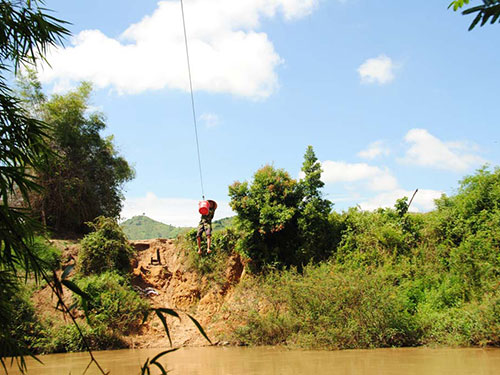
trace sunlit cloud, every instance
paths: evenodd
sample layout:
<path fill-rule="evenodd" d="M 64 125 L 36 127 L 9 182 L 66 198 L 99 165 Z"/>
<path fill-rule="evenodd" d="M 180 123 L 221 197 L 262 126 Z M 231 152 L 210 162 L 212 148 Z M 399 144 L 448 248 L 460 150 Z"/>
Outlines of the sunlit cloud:
<path fill-rule="evenodd" d="M 180 3 L 168 0 L 159 2 L 155 11 L 138 22 L 129 26 L 118 38 L 111 38 L 99 30 L 84 30 L 75 36 L 68 47 L 50 49 L 46 55 L 51 67 L 45 64 L 40 67 L 39 78 L 44 83 L 54 83 L 54 89 L 60 91 L 74 82 L 85 80 L 90 81 L 98 88 L 109 88 L 121 94 L 136 94 L 150 90 L 171 89 L 187 91 L 189 87 Z M 193 0 L 184 3 L 191 60 L 194 89 L 218 93 L 227 93 L 256 99 L 268 97 L 278 88 L 276 69 L 283 61 L 276 51 L 267 34 L 259 30 L 262 19 L 276 18 L 280 13 L 287 22 L 307 16 L 317 7 L 318 0 Z"/>
<path fill-rule="evenodd" d="M 477 147 L 467 142 L 451 141 L 453 142 L 444 142 L 431 134 L 425 129 L 412 129 L 406 135 L 404 139 L 410 145 L 404 157 L 400 161 L 404 163 L 433 168 L 453 171 L 462 172 L 485 163 L 486 161 L 475 153 L 477 151 Z"/>
<path fill-rule="evenodd" d="M 376 83 L 381 84 L 381 85 L 389 83 L 393 81 L 395 77 L 394 72 L 395 68 L 395 64 L 393 63 L 392 59 L 384 55 L 380 55 L 377 57 L 368 59 L 358 68 L 358 72 L 362 83 L 369 83 L 367 84 Z"/>

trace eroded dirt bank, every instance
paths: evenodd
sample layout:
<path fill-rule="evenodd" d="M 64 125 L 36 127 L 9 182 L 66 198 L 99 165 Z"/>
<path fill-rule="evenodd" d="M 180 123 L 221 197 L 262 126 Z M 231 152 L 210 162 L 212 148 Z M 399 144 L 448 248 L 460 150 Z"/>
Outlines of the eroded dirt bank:
<path fill-rule="evenodd" d="M 215 338 L 226 329 L 224 322 L 230 317 L 221 313 L 221 308 L 226 300 L 230 297 L 233 286 L 239 282 L 243 272 L 244 267 L 239 256 L 235 254 L 229 258 L 225 274 L 225 282 L 221 285 L 215 285 L 194 271 L 188 269 L 184 250 L 177 248 L 172 240 L 157 239 L 130 242 L 136 251 L 136 257 L 133 264 L 133 284 L 141 289 L 150 300 L 153 307 L 167 307 L 182 310 L 194 316 L 202 324 L 210 338 Z M 129 337 L 131 346 L 143 348 L 152 347 L 164 347 L 169 345 L 168 339 L 159 319 L 155 317 L 151 317 L 140 330 L 138 334 Z M 187 317 L 183 316 L 181 321 L 169 316 L 168 321 L 172 340 L 175 346 L 191 346 L 206 345 L 207 341 L 202 337 L 194 325 Z"/>
<path fill-rule="evenodd" d="M 132 283 L 150 300 L 152 307 L 166 307 L 187 312 L 196 318 L 204 328 L 211 339 L 216 343 L 221 334 L 228 329 L 226 323 L 230 317 L 228 313 L 224 314 L 221 309 L 225 302 L 231 297 L 233 288 L 240 280 L 243 274 L 244 266 L 239 255 L 233 254 L 227 261 L 223 283 L 213 283 L 193 270 L 188 268 L 187 256 L 184 250 L 176 246 L 174 240 L 160 239 L 150 240 L 130 241 L 137 253 L 132 265 Z M 169 343 L 167 336 L 159 318 L 152 315 L 136 334 L 132 335 L 127 338 L 132 348 L 166 347 Z M 188 317 L 181 313 L 182 321 L 172 317 L 167 318 L 171 336 L 174 346 L 196 346 L 208 344 Z"/>

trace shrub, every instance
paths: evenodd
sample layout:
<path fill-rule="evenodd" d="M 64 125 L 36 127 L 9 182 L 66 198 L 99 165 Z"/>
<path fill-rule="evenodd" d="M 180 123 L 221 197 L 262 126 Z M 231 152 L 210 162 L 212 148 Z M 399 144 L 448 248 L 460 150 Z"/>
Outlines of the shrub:
<path fill-rule="evenodd" d="M 262 313 L 250 307 L 246 325 L 235 332 L 238 340 L 252 344 L 275 344 L 277 339 L 288 344 L 311 348 L 335 348 L 340 349 L 397 346 L 409 346 L 418 344 L 419 333 L 410 313 L 405 306 L 405 296 L 398 293 L 398 288 L 394 285 L 393 278 L 382 269 L 371 272 L 343 268 L 324 264 L 317 266 L 307 266 L 302 276 L 293 271 L 288 271 L 263 279 L 266 285 L 264 289 L 266 302 L 253 304 L 259 306 L 267 306 Z"/>
<path fill-rule="evenodd" d="M 44 331 L 44 338 L 38 345 L 38 351 L 44 353 L 56 353 L 77 352 L 86 350 L 83 339 L 74 324 L 67 324 L 60 326 L 53 326 Z M 119 349 L 129 347 L 117 334 L 110 331 L 103 325 L 95 327 L 91 327 L 84 323 L 80 323 L 80 328 L 85 339 L 92 350 L 100 350 Z"/>
<path fill-rule="evenodd" d="M 129 244 L 124 233 L 116 221 L 112 218 L 100 217 L 93 223 L 88 223 L 95 231 L 85 236 L 81 243 L 81 248 L 79 261 L 80 263 L 79 270 L 85 275 L 98 274 L 107 271 L 116 271 L 126 273 L 130 268 L 130 263 L 133 252 L 132 248 Z"/>
<path fill-rule="evenodd" d="M 187 241 L 188 252 L 187 255 L 189 267 L 196 270 L 211 281 L 220 284 L 225 283 L 225 275 L 226 265 L 229 257 L 233 252 L 240 235 L 234 228 L 230 227 L 225 229 L 217 231 L 212 233 L 211 253 L 207 255 L 198 255 L 197 250 L 196 229 L 188 231 L 184 237 Z M 203 235 L 201 244 L 202 249 L 206 249 L 206 239 Z"/>
<path fill-rule="evenodd" d="M 118 333 L 128 333 L 136 328 L 141 318 L 143 318 L 149 308 L 149 303 L 141 298 L 130 286 L 128 280 L 119 274 L 112 272 L 106 272 L 102 274 L 83 278 L 76 281 L 81 290 L 90 296 L 88 303 L 88 319 L 93 327 L 97 327 L 104 326 L 110 328 Z M 79 303 L 81 307 L 83 302 L 80 298 Z"/>
<path fill-rule="evenodd" d="M 31 246 L 34 254 L 40 259 L 43 266 L 48 270 L 55 270 L 59 268 L 61 263 L 61 251 L 55 247 L 50 244 L 45 238 L 36 236 Z"/>
<path fill-rule="evenodd" d="M 37 354 L 37 348 L 39 341 L 43 336 L 42 329 L 42 325 L 35 313 L 35 310 L 30 299 L 30 294 L 27 289 L 17 284 L 17 293 L 5 301 L 0 298 L 2 301 L 0 308 L 4 312 L 8 312 L 8 314 L 2 314 L 2 320 L 0 323 L 3 332 L 7 332 L 6 337 L 0 337 L 0 357 L 6 357 L 19 354 L 18 350 L 21 349 L 24 354 L 31 353 Z M 0 284 L 0 289 L 4 286 Z"/>

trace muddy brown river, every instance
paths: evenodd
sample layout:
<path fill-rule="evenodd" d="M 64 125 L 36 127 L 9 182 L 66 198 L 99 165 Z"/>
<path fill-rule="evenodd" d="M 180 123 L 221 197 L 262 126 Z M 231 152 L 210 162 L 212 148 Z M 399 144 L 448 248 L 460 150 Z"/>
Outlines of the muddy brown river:
<path fill-rule="evenodd" d="M 430 349 L 426 348 L 326 351 L 303 351 L 274 348 L 203 347 L 205 348 L 185 348 L 165 356 L 162 363 L 171 374 L 190 375 L 279 375 L 292 374 L 323 375 L 330 374 L 341 375 L 374 374 L 387 375 L 434 375 L 473 375 L 500 374 L 500 349 Z M 158 353 L 158 349 L 124 350 L 94 352 L 102 367 L 112 375 L 132 375 L 140 373 L 141 364 Z M 28 358 L 28 374 L 58 375 L 63 374 L 82 375 L 89 360 L 88 354 L 83 353 L 41 355 L 44 366 Z M 93 364 L 86 374 L 100 374 Z M 18 368 L 14 367 L 9 370 L 9 374 L 19 374 Z M 152 374 L 159 373 L 153 370 Z"/>

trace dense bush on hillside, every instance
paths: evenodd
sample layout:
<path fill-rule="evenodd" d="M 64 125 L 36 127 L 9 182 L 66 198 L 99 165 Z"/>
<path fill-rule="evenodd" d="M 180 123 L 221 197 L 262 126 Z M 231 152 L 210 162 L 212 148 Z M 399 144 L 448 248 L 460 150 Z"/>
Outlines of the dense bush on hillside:
<path fill-rule="evenodd" d="M 92 327 L 105 327 L 112 330 L 116 333 L 125 334 L 135 329 L 145 315 L 149 307 L 149 302 L 143 299 L 134 291 L 125 277 L 113 272 L 106 272 L 101 274 L 88 277 L 80 278 L 77 283 L 81 290 L 89 296 L 89 300 L 84 302 L 88 304 L 88 312 L 87 317 Z M 83 300 L 80 297 L 79 302 L 81 308 Z"/>
<path fill-rule="evenodd" d="M 99 217 L 94 222 L 89 224 L 95 231 L 85 236 L 81 242 L 81 247 L 79 259 L 79 270 L 83 275 L 99 274 L 106 271 L 110 271 L 127 272 L 130 268 L 130 263 L 133 251 L 118 223 L 113 218 Z"/>
<path fill-rule="evenodd" d="M 500 220 L 500 168 L 493 171 L 484 168 L 463 180 L 456 195 L 437 199 L 437 210 L 424 214 L 407 213 L 407 201 L 403 199 L 397 202 L 394 209 L 381 209 L 371 212 L 351 209 L 341 214 L 330 214 L 330 220 L 341 234 L 339 244 L 329 261 L 307 266 L 301 275 L 292 270 L 260 276 L 255 282 L 241 287 L 242 298 L 239 306 L 227 307 L 244 316 L 246 324 L 237 329 L 234 337 L 240 341 L 253 344 L 269 344 L 284 343 L 306 347 L 352 348 L 390 346 L 443 344 L 457 346 L 480 345 L 500 346 Z"/>

